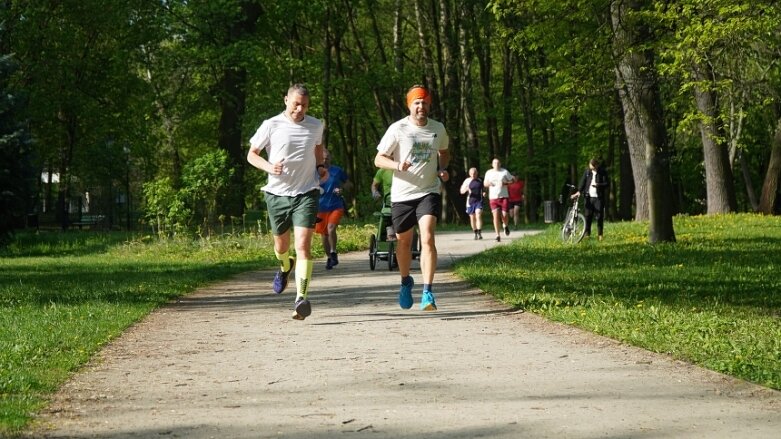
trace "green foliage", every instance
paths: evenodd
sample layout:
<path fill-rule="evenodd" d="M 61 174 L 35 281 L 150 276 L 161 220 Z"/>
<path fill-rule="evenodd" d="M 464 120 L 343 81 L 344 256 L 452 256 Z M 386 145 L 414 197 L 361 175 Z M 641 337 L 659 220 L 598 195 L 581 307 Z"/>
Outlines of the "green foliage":
<path fill-rule="evenodd" d="M 757 85 L 765 81 L 766 56 L 773 52 L 773 46 L 779 42 L 774 39 L 765 40 L 757 36 L 773 34 L 779 19 L 778 9 L 773 2 L 755 1 L 716 0 L 705 2 L 698 0 L 688 0 L 676 3 L 673 7 L 658 2 L 655 13 L 649 13 L 649 19 L 670 30 L 661 40 L 658 50 L 661 59 L 659 70 L 666 78 L 673 78 L 680 81 L 679 92 L 690 96 L 694 88 L 716 92 L 724 96 L 721 110 L 727 120 L 730 112 L 739 111 L 748 103 L 747 99 L 757 100 L 761 105 L 761 96 L 769 90 L 756 89 Z M 704 119 L 695 110 L 686 113 L 679 128 L 689 130 Z M 706 78 L 697 78 L 694 71 L 707 64 L 714 74 Z"/>
<path fill-rule="evenodd" d="M 215 150 L 200 157 L 187 164 L 183 171 L 181 188 L 174 188 L 170 177 L 164 177 L 144 184 L 144 194 L 146 202 L 146 218 L 156 227 L 158 234 L 165 234 L 172 231 L 183 231 L 192 226 L 197 214 L 204 219 L 208 228 L 216 220 L 217 208 L 217 202 L 223 190 L 227 187 L 234 170 L 229 167 L 227 153 L 222 150 Z"/>
<path fill-rule="evenodd" d="M 176 225 L 186 226 L 192 215 L 192 211 L 186 208 L 182 199 L 177 191 L 173 186 L 170 177 L 164 177 L 153 181 L 145 183 L 143 189 L 146 206 L 146 218 L 154 228 L 156 228 L 158 234 L 163 235 L 171 228 L 178 226 Z"/>
<path fill-rule="evenodd" d="M 183 171 L 181 194 L 191 202 L 193 206 L 200 206 L 200 212 L 209 224 L 214 221 L 217 207 L 217 202 L 223 192 L 227 187 L 234 170 L 229 165 L 228 153 L 223 150 L 215 150 L 199 157 L 187 164 Z"/>
<path fill-rule="evenodd" d="M 283 92 L 291 82 L 307 82 L 313 92 L 310 114 L 326 121 L 325 143 L 356 184 L 356 193 L 366 193 L 374 170 L 372 159 L 385 126 L 403 114 L 403 89 L 426 76 L 420 41 L 428 41 L 435 53 L 430 80 L 437 91 L 474 109 L 477 145 L 463 154 L 487 167 L 489 138 L 511 149 L 506 166 L 529 174 L 529 200 L 551 198 L 565 180 L 591 156 L 605 156 L 614 178 L 630 179 L 618 172 L 623 138 L 615 91 L 615 64 L 611 45 L 610 2 L 599 0 L 483 0 L 421 4 L 419 29 L 413 3 L 379 0 L 360 2 L 303 1 L 263 2 L 232 0 L 165 1 L 129 0 L 108 8 L 99 0 L 57 1 L 6 2 L 2 14 L 9 27 L 3 35 L 3 49 L 16 54 L 20 68 L 9 80 L 29 94 L 30 106 L 22 113 L 37 143 L 31 156 L 33 168 L 57 171 L 72 193 L 88 190 L 109 209 L 119 188 L 139 192 L 145 183 L 169 176 L 177 189 L 185 166 L 210 151 L 229 134 L 243 144 L 219 145 L 231 151 L 234 168 L 248 139 L 262 120 L 281 111 Z M 768 149 L 773 104 L 778 96 L 779 9 L 773 1 L 688 0 L 677 2 L 646 2 L 647 8 L 625 24 L 647 24 L 654 34 L 647 44 L 659 56 L 663 102 L 682 212 L 699 212 L 704 176 L 690 170 L 700 168 L 702 157 L 691 88 L 702 84 L 721 93 L 721 114 L 737 147 L 748 153 L 750 180 L 761 181 Z M 212 222 L 220 213 L 203 200 L 177 205 L 170 224 Z M 718 77 L 706 84 L 691 77 L 691 65 L 703 61 L 714 67 Z M 260 173 L 253 171 L 243 178 L 247 204 L 256 207 Z M 225 85 L 227 73 L 237 73 L 241 102 L 233 102 Z M 454 151 L 465 148 L 464 126 L 448 126 Z M 463 53 L 446 54 L 438 44 L 458 35 Z M 224 103 L 237 104 L 236 120 L 222 120 Z M 457 84 L 444 77 L 447 59 L 455 61 Z M 451 26 L 440 26 L 440 7 L 451 6 Z M 441 119 L 447 103 L 435 102 L 434 116 Z M 240 125 L 241 133 L 225 132 L 225 125 Z M 504 120 L 504 101 L 513 113 Z M 455 169 L 464 163 L 460 155 L 453 160 Z M 400 40 L 394 40 L 397 12 Z"/>
<path fill-rule="evenodd" d="M 521 240 L 458 263 L 457 272 L 483 290 L 512 305 L 620 340 L 774 388 L 781 389 L 781 323 L 778 312 L 781 307 L 781 261 L 772 257 L 781 242 L 781 218 L 746 214 L 703 217 L 675 217 L 677 244 L 646 244 L 646 224 L 630 223 L 608 224 L 603 242 L 586 241 L 574 247 L 560 244 L 557 226 L 552 226 L 542 235 Z"/>

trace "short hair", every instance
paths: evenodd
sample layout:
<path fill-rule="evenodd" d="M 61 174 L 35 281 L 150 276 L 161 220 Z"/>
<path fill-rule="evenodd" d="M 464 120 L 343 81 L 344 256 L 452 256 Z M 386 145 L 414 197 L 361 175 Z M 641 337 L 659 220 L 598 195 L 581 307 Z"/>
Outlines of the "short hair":
<path fill-rule="evenodd" d="M 590 160 L 590 163 L 594 168 L 598 168 L 600 166 L 600 162 L 598 159 L 594 158 Z"/>
<path fill-rule="evenodd" d="M 287 96 L 289 96 L 293 93 L 300 94 L 298 95 L 305 96 L 310 96 L 310 94 L 308 89 L 304 84 L 298 83 L 294 83 L 296 84 L 291 85 L 288 90 L 287 92 Z"/>

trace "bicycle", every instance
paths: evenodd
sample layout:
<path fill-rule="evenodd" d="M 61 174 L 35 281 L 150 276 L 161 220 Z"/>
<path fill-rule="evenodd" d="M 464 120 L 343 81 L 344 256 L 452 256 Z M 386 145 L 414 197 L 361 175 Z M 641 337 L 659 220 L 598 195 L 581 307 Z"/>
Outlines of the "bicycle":
<path fill-rule="evenodd" d="M 563 242 L 573 244 L 579 243 L 583 238 L 585 234 L 585 218 L 580 212 L 579 196 L 573 199 L 564 219 L 564 223 L 560 235 Z M 572 189 L 576 189 L 575 185 L 567 184 L 568 187 Z"/>

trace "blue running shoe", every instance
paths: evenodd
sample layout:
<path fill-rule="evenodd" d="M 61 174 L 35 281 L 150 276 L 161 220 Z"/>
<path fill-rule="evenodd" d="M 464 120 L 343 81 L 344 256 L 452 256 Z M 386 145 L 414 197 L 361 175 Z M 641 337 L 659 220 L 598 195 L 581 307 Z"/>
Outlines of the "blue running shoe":
<path fill-rule="evenodd" d="M 338 256 L 336 252 L 331 252 L 330 255 L 331 265 L 334 266 L 338 265 L 339 263 Z"/>
<path fill-rule="evenodd" d="M 295 259 L 292 257 L 290 257 L 290 269 L 286 271 L 279 269 L 276 273 L 273 282 L 273 290 L 276 294 L 280 294 L 286 289 L 288 282 L 288 278 L 290 274 L 294 269 L 295 265 Z"/>
<path fill-rule="evenodd" d="M 413 306 L 412 290 L 414 283 L 412 277 L 409 277 L 410 282 L 407 286 L 402 282 L 399 293 L 399 304 L 402 309 L 409 309 Z"/>
<path fill-rule="evenodd" d="M 424 311 L 436 311 L 437 309 L 434 296 L 431 291 L 423 291 L 421 299 L 420 309 Z"/>
<path fill-rule="evenodd" d="M 333 262 L 331 258 L 329 256 L 326 263 L 326 270 L 331 270 L 335 264 L 333 264 Z"/>
<path fill-rule="evenodd" d="M 301 297 L 296 300 L 294 307 L 294 313 L 292 318 L 298 320 L 303 320 L 311 314 L 311 305 L 308 299 Z"/>

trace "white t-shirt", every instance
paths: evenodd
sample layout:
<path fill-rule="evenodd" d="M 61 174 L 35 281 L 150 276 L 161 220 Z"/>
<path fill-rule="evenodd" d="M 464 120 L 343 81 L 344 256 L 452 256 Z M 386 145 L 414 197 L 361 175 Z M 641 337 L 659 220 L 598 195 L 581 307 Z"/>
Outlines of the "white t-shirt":
<path fill-rule="evenodd" d="M 512 175 L 505 168 L 500 168 L 499 170 L 489 169 L 486 173 L 484 179 L 484 184 L 493 183 L 493 185 L 488 186 L 489 189 L 488 194 L 490 199 L 509 198 L 509 195 L 507 187 L 504 183 L 510 183 L 512 180 Z"/>
<path fill-rule="evenodd" d="M 406 171 L 394 171 L 391 189 L 391 202 L 398 202 L 414 200 L 422 197 L 430 193 L 440 193 L 440 182 L 438 178 L 438 151 L 448 150 L 449 138 L 443 124 L 429 118 L 425 126 L 419 126 L 406 117 L 389 126 L 377 148 L 378 152 L 391 156 L 395 160 L 399 162 L 410 161 L 413 165 Z"/>
<path fill-rule="evenodd" d="M 294 122 L 283 113 L 264 121 L 250 140 L 250 149 L 259 152 L 265 148 L 269 163 L 276 163 L 284 158 L 282 175 L 275 175 L 269 174 L 267 184 L 260 189 L 265 192 L 280 196 L 295 196 L 319 188 L 319 179 L 316 167 L 315 146 L 322 143 L 323 125 L 319 119 L 307 115 L 301 122 Z"/>
<path fill-rule="evenodd" d="M 596 172 L 590 170 L 591 174 L 591 180 L 589 188 L 589 197 L 594 198 L 598 198 L 598 196 Z"/>

